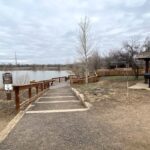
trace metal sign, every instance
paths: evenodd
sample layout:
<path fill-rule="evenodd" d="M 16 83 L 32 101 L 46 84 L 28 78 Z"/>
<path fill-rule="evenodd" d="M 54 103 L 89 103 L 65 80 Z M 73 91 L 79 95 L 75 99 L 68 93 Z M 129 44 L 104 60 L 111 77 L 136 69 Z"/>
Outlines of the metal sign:
<path fill-rule="evenodd" d="M 3 84 L 12 84 L 13 82 L 12 78 L 12 74 L 10 73 L 4 73 L 3 76 Z"/>
<path fill-rule="evenodd" d="M 6 91 L 10 91 L 13 90 L 13 86 L 12 85 L 13 81 L 12 78 L 12 74 L 10 73 L 4 73 L 3 76 L 3 80 L 4 88 Z"/>
<path fill-rule="evenodd" d="M 5 90 L 8 91 L 14 90 L 13 89 L 13 88 L 12 84 L 5 84 L 4 87 Z"/>

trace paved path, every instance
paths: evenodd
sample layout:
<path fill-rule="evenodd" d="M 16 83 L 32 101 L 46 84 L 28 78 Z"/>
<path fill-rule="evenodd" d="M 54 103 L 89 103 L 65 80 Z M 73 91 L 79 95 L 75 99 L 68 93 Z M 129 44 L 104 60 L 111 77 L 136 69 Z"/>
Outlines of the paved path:
<path fill-rule="evenodd" d="M 0 150 L 67 150 L 84 149 L 85 147 L 89 147 L 87 142 L 90 141 L 89 136 L 86 132 L 87 127 L 84 120 L 87 118 L 82 116 L 82 114 L 86 114 L 87 110 L 82 104 L 75 96 L 71 90 L 68 84 L 61 84 L 56 86 L 49 90 L 41 97 L 36 100 L 28 110 L 21 120 L 19 122 L 4 141 L 0 145 Z"/>
<path fill-rule="evenodd" d="M 47 92 L 42 96 L 35 101 L 31 107 L 26 113 L 28 114 L 41 113 L 54 113 L 58 112 L 58 113 L 62 112 L 79 111 L 84 111 L 87 109 L 82 105 L 81 101 L 79 101 L 72 91 L 70 87 L 66 82 L 58 84 L 57 85 L 53 87 Z"/>

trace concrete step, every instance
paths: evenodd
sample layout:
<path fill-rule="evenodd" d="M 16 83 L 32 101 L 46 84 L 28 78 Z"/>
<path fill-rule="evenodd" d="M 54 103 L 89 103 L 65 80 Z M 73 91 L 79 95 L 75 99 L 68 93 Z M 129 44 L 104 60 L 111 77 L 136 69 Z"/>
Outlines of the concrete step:
<path fill-rule="evenodd" d="M 71 102 L 65 103 L 67 102 L 63 103 L 35 103 L 33 104 L 35 105 L 28 109 L 30 110 L 27 111 L 33 111 L 46 110 L 50 110 L 65 109 L 73 109 L 84 108 L 84 107 L 80 101 L 75 102 L 77 103 L 73 102 Z"/>
<path fill-rule="evenodd" d="M 42 95 L 44 96 L 74 96 L 74 93 L 46 93 L 44 94 Z"/>
<path fill-rule="evenodd" d="M 75 113 L 80 112 L 84 112 L 88 110 L 88 108 L 79 108 L 75 109 L 64 109 L 50 110 L 40 110 L 36 111 L 38 110 L 32 111 L 27 111 L 26 114 L 55 114 L 58 113 L 56 114 L 61 113 L 73 113 L 74 112 Z"/>
<path fill-rule="evenodd" d="M 48 97 L 44 96 L 46 97 L 41 97 L 37 100 L 40 101 L 59 101 L 64 100 L 62 101 L 67 100 L 76 100 L 78 99 L 74 96 L 54 96 Z"/>
<path fill-rule="evenodd" d="M 71 88 L 69 87 L 65 88 L 67 87 L 58 88 L 56 89 L 52 89 L 50 86 L 50 91 L 60 91 L 58 90 L 65 91 L 71 91 Z"/>

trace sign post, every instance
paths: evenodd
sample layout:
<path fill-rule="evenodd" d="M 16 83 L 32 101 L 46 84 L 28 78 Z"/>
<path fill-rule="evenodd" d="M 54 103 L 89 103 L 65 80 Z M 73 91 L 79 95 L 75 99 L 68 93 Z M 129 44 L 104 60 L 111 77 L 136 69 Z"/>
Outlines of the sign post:
<path fill-rule="evenodd" d="M 3 80 L 4 88 L 5 92 L 6 90 L 7 100 L 11 100 L 11 92 L 13 89 L 12 82 L 13 84 L 12 74 L 10 73 L 4 73 L 3 76 Z"/>

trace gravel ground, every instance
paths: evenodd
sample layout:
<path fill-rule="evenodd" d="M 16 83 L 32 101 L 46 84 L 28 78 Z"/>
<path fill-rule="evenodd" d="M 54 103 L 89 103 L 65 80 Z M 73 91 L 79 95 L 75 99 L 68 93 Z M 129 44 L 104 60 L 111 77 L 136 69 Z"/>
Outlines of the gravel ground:
<path fill-rule="evenodd" d="M 91 110 L 86 112 L 63 113 L 55 114 L 26 114 L 4 142 L 0 145 L 0 149 L 7 150 L 26 150 L 30 149 L 35 150 L 61 150 L 95 150 L 142 150 L 149 149 L 149 129 L 144 129 L 143 126 L 145 122 L 138 122 L 140 118 L 135 118 L 137 115 L 136 111 L 131 115 L 129 123 L 129 118 L 126 118 L 126 115 L 132 114 L 128 110 L 122 107 L 114 108 L 110 102 L 104 102 L 106 103 L 95 104 Z M 103 106 L 107 104 L 107 108 L 104 110 L 102 110 Z M 122 114 L 117 114 L 118 110 L 122 110 Z M 143 133 L 147 133 L 144 136 Z M 133 109 L 132 107 L 128 109 Z M 109 117 L 112 116 L 112 118 Z"/>
<path fill-rule="evenodd" d="M 150 95 L 149 91 L 144 91 L 142 90 L 138 91 L 130 90 L 127 97 L 126 89 L 126 82 L 118 81 L 109 81 L 104 79 L 97 83 L 93 84 L 89 84 L 89 87 L 79 86 L 77 87 L 83 92 L 84 92 L 93 106 L 89 111 L 83 112 L 77 112 L 46 114 L 26 114 L 17 125 L 5 140 L 0 145 L 0 149 L 5 150 L 30 150 L 28 149 L 37 150 L 93 150 L 149 150 L 150 146 L 150 103 L 149 99 Z M 131 80 L 129 84 L 135 84 Z"/>
<path fill-rule="evenodd" d="M 113 128 L 106 123 L 101 123 L 100 119 L 93 118 L 93 114 L 89 112 L 84 112 L 80 113 L 78 112 L 76 113 L 68 113 L 50 114 L 52 115 L 47 114 L 43 114 L 37 115 L 38 114 L 27 115 L 22 119 L 14 130 L 0 146 L 1 149 L 8 150 L 8 149 L 15 150 L 30 150 L 28 149 L 37 150 L 65 150 L 96 150 L 105 149 L 109 150 L 115 149 L 117 150 L 123 148 L 124 145 L 120 141 L 119 137 L 115 136 L 118 130 L 117 128 Z"/>

